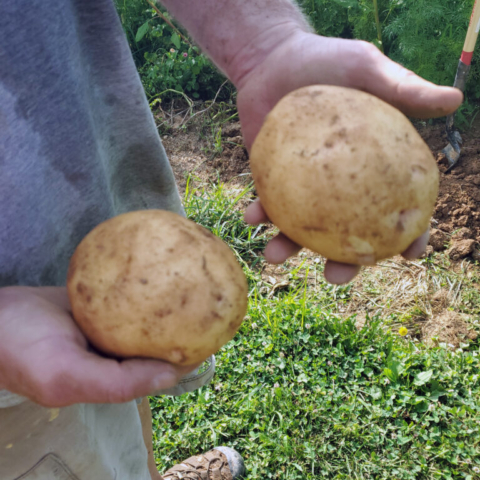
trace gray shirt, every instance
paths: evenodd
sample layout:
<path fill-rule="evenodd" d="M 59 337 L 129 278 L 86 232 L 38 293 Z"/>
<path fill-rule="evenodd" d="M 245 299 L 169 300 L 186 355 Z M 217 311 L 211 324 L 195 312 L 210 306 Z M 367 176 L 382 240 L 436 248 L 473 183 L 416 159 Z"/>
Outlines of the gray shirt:
<path fill-rule="evenodd" d="M 127 43 L 112 0 L 0 0 L 0 287 L 11 285 L 64 285 L 70 258 L 77 244 L 98 223 L 114 215 L 134 209 L 161 208 L 183 213 L 175 183 Z M 0 392 L 0 479 L 19 478 L 44 480 L 77 478 L 115 480 L 148 479 L 147 456 L 135 401 L 119 405 L 76 405 L 61 409 L 46 409 L 6 391 Z"/>
<path fill-rule="evenodd" d="M 115 8 L 111 0 L 1 0 L 0 5 L 0 287 L 10 285 L 64 285 L 69 259 L 78 243 L 95 225 L 114 215 L 134 209 L 159 208 L 183 212 L 172 172 L 163 148 Z"/>

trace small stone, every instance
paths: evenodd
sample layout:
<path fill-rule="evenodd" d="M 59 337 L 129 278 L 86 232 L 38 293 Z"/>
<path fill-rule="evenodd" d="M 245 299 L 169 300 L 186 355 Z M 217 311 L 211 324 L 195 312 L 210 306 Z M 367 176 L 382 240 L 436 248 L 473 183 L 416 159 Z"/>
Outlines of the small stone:
<path fill-rule="evenodd" d="M 445 249 L 448 238 L 446 233 L 439 229 L 432 229 L 430 232 L 430 236 L 429 243 L 433 248 L 436 251 L 441 251 Z"/>
<path fill-rule="evenodd" d="M 471 239 L 461 240 L 455 241 L 453 245 L 449 249 L 447 253 L 452 260 L 459 260 L 468 256 L 474 251 L 475 240 Z"/>

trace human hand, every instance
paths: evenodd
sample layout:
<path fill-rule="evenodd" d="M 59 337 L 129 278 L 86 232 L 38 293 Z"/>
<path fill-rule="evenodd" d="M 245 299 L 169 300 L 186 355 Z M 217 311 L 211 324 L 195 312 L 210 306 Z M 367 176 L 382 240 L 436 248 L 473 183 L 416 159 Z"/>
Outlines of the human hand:
<path fill-rule="evenodd" d="M 122 403 L 150 394 L 156 390 L 170 388 L 177 384 L 181 377 L 196 367 L 177 367 L 164 362 L 153 360 L 133 359 L 121 361 L 103 357 L 89 350 L 87 341 L 76 325 L 71 315 L 66 289 L 59 287 L 9 287 L 0 289 L 0 389 L 6 389 L 47 407 L 61 407 L 77 403 Z"/>
<path fill-rule="evenodd" d="M 391 104 L 409 116 L 420 118 L 444 116 L 456 110 L 462 101 L 462 94 L 458 89 L 437 86 L 424 80 L 386 57 L 374 46 L 365 42 L 323 37 L 297 30 L 285 39 L 253 69 L 238 80 L 238 108 L 246 145 L 250 149 L 266 115 L 284 95 L 296 89 L 313 84 L 327 84 L 359 89 L 372 94 Z M 282 263 L 290 256 L 298 252 L 301 247 L 281 233 L 266 246 L 265 259 L 271 263 Z M 360 270 L 359 266 L 343 264 L 327 260 L 324 275 L 329 282 L 339 284 L 349 282 Z M 259 201 L 248 206 L 245 215 L 246 221 L 251 224 L 267 222 L 268 218 Z M 420 256 L 424 251 L 428 242 L 428 231 L 414 242 L 402 255 L 410 259 Z"/>

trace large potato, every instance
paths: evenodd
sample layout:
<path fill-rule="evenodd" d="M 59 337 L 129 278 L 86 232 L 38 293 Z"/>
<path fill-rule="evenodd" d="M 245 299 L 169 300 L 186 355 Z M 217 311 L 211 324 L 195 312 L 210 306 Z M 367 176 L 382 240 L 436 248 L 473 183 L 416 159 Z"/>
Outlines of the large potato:
<path fill-rule="evenodd" d="M 282 99 L 269 114 L 252 148 L 250 161 L 255 184 L 264 209 L 274 224 L 294 241 L 335 261 L 363 265 L 399 254 L 428 229 L 438 190 L 439 175 L 435 161 L 428 147 L 406 117 L 392 106 L 369 94 L 356 90 L 332 86 L 310 86 L 293 92 Z"/>
<path fill-rule="evenodd" d="M 242 270 L 230 249 L 219 239 L 202 227 L 176 214 L 159 210 L 130 212 L 113 218 L 99 225 L 86 236 L 77 248 L 70 262 L 67 285 L 74 318 L 90 342 L 102 352 L 119 357 L 145 357 L 162 359 L 178 365 L 189 365 L 200 362 L 216 351 L 234 336 L 244 317 L 247 306 L 247 283 Z"/>

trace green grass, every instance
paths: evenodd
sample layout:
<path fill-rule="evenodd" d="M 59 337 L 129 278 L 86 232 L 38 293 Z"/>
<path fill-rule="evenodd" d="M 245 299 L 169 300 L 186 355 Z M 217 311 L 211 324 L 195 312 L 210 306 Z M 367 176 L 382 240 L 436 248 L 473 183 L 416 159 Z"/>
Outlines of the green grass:
<path fill-rule="evenodd" d="M 351 287 L 333 287 L 321 281 L 313 288 L 306 280 L 313 269 L 323 270 L 321 264 L 305 264 L 290 270 L 288 288 L 275 291 L 273 295 L 265 293 L 260 275 L 261 251 L 268 239 L 263 230 L 245 226 L 236 203 L 249 196 L 249 188 L 230 197 L 226 189 L 222 186 L 207 190 L 188 191 L 185 202 L 188 215 L 221 237 L 236 251 L 251 285 L 248 316 L 236 337 L 217 354 L 217 372 L 213 382 L 198 391 L 177 398 L 165 397 L 152 398 L 155 432 L 154 446 L 160 471 L 191 455 L 222 445 L 235 447 L 245 458 L 248 479 L 462 479 L 480 479 L 480 387 L 478 345 L 472 345 L 454 353 L 445 346 L 429 348 L 400 337 L 388 329 L 381 315 L 368 319 L 361 331 L 355 327 L 355 316 L 345 319 L 338 316 L 338 304 L 349 304 Z"/>

